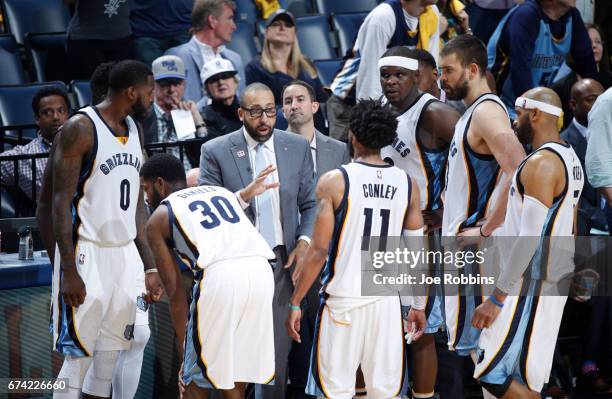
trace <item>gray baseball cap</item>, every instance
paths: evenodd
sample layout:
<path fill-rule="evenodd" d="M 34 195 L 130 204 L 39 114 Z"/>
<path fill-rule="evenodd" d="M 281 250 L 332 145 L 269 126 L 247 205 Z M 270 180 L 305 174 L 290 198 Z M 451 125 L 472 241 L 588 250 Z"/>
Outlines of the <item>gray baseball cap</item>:
<path fill-rule="evenodd" d="M 179 57 L 171 55 L 168 55 L 159 57 L 153 61 L 152 66 L 152 70 L 154 75 L 154 79 L 157 80 L 168 78 L 175 78 L 184 80 L 186 78 L 186 74 L 185 67 L 183 61 Z"/>

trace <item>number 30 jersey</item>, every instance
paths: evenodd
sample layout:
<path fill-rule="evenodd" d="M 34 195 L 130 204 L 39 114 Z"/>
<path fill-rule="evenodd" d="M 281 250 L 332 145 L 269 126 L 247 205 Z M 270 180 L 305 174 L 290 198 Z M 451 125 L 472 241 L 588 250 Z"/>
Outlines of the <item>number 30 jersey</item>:
<path fill-rule="evenodd" d="M 178 258 L 195 272 L 204 269 L 214 263 L 221 261 L 246 257 L 260 256 L 269 259 L 275 259 L 274 254 L 264 239 L 246 216 L 233 193 L 224 188 L 215 186 L 201 186 L 185 189 L 175 192 L 162 201 L 162 205 L 167 207 L 171 230 L 171 240 Z"/>
<path fill-rule="evenodd" d="M 140 186 L 139 170 L 142 164 L 142 151 L 138 131 L 134 120 L 128 115 L 125 120 L 128 130 L 127 142 L 123 143 L 120 138 L 116 137 L 95 107 L 90 106 L 79 110 L 78 114 L 84 114 L 92 121 L 94 128 L 94 142 L 90 158 L 84 160 L 72 204 L 73 226 L 73 237 L 75 241 L 80 238 L 108 247 L 125 245 L 135 239 L 137 233 L 135 218 Z"/>
<path fill-rule="evenodd" d="M 354 162 L 339 168 L 344 177 L 345 186 L 344 195 L 340 205 L 336 211 L 336 219 L 327 263 L 322 276 L 323 291 L 332 296 L 350 298 L 361 297 L 361 287 L 362 251 L 370 251 L 370 237 L 399 237 L 402 233 L 404 219 L 407 212 L 412 189 L 407 174 L 399 168 L 388 164 L 380 165 Z M 372 246 L 378 241 L 372 239 Z"/>

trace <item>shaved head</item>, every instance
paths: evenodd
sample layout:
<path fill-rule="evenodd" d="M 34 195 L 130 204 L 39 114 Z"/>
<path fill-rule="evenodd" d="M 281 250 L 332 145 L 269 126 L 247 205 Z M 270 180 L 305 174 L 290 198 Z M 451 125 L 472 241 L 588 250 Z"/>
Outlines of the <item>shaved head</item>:
<path fill-rule="evenodd" d="M 596 99 L 605 91 L 602 85 L 594 79 L 580 79 L 572 87 L 571 92 L 571 96 L 569 105 L 573 112 L 577 122 L 584 126 L 588 126 L 588 115 Z"/>
<path fill-rule="evenodd" d="M 526 92 L 522 96 L 530 99 L 543 102 L 560 108 L 562 107 L 560 99 L 556 92 L 551 89 L 543 87 L 536 87 Z"/>

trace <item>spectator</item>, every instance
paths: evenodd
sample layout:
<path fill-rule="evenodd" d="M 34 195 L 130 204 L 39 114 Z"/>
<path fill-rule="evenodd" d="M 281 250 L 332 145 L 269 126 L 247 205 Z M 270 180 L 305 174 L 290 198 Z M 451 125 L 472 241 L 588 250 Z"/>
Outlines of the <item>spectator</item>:
<path fill-rule="evenodd" d="M 471 0 L 465 9 L 471 21 L 470 25 L 475 36 L 485 43 L 487 43 L 499 23 L 510 9 L 516 4 L 521 4 L 525 0 Z"/>
<path fill-rule="evenodd" d="M 25 145 L 16 146 L 10 150 L 3 152 L 0 156 L 10 156 L 31 154 L 48 153 L 51 148 L 53 140 L 58 130 L 62 126 L 69 116 L 69 100 L 67 95 L 63 90 L 53 87 L 46 87 L 39 90 L 32 99 L 32 109 L 38 126 L 37 137 Z M 5 161 L 0 164 L 2 186 L 14 186 L 16 174 L 18 178 L 18 188 L 31 200 L 37 200 L 39 196 L 43 175 L 48 158 L 40 158 L 35 161 L 36 171 L 35 179 L 36 193 L 36 198 L 33 198 L 33 173 L 31 160 L 18 161 L 18 167 L 16 172 L 14 161 Z"/>
<path fill-rule="evenodd" d="M 236 193 L 247 215 L 254 223 L 276 254 L 275 279 L 275 290 L 273 306 L 276 372 L 273 386 L 262 386 L 264 398 L 285 398 L 285 394 L 289 351 L 291 347 L 291 339 L 282 332 L 292 289 L 291 275 L 288 269 L 297 259 L 301 259 L 309 244 L 316 210 L 315 191 L 312 157 L 307 140 L 295 134 L 290 134 L 273 128 L 276 116 L 275 102 L 271 89 L 260 83 L 254 83 L 247 87 L 241 97 L 239 114 L 245 126 L 240 130 L 207 142 L 202 146 L 199 184 L 222 186 Z M 268 178 L 269 184 L 280 183 L 280 188 L 275 187 L 252 199 L 243 197 L 241 190 L 270 165 L 277 168 Z"/>
<path fill-rule="evenodd" d="M 523 4 L 512 9 L 502 20 L 488 43 L 488 67 L 496 78 L 498 91 L 513 120 L 516 116 L 514 103 L 518 93 L 523 93 L 537 86 L 551 86 L 556 74 L 569 54 L 574 59 L 577 71 L 583 78 L 593 78 L 597 72 L 590 40 L 579 12 L 574 6 L 575 0 L 526 0 Z"/>
<path fill-rule="evenodd" d="M 608 88 L 612 85 L 612 73 L 610 70 L 610 64 L 607 50 L 602 40 L 601 30 L 598 26 L 587 23 L 585 25 L 590 38 L 594 56 L 598 72 L 596 78 L 603 86 L 604 90 Z M 569 105 L 570 101 L 571 90 L 573 86 L 580 78 L 576 71 L 571 70 L 569 74 L 555 82 L 552 87 L 561 99 L 564 113 L 564 127 L 568 127 L 572 121 L 573 115 L 573 111 Z M 574 70 L 576 68 L 573 61 L 567 62 L 572 65 Z"/>
<path fill-rule="evenodd" d="M 152 112 L 142 121 L 144 133 L 145 144 L 156 142 L 163 143 L 176 142 L 178 139 L 171 111 L 178 109 L 189 110 L 193 118 L 197 136 L 203 136 L 205 132 L 205 125 L 195 103 L 184 99 L 186 72 L 185 67 L 181 59 L 176 56 L 162 56 L 155 60 L 152 65 L 155 82 L 155 95 Z M 197 156 L 190 151 L 183 160 L 186 170 L 192 169 L 191 163 L 198 164 Z M 179 147 L 171 147 L 168 151 L 181 160 Z"/>
<path fill-rule="evenodd" d="M 309 83 L 315 90 L 317 102 L 327 102 L 327 96 L 323 90 L 323 86 L 317 75 L 316 69 L 310 60 L 302 55 L 296 34 L 295 18 L 291 13 L 283 9 L 279 9 L 267 20 L 261 57 L 252 60 L 245 68 L 247 84 L 258 82 L 265 84 L 270 87 L 277 102 L 276 105 L 281 115 L 283 87 L 293 80 L 298 79 Z M 314 121 L 319 130 L 326 130 L 324 117 L 320 113 Z M 281 118 L 280 123 L 277 119 L 277 128 L 286 128 L 286 122 Z"/>
<path fill-rule="evenodd" d="M 395 46 L 407 46 L 411 48 L 421 48 L 427 50 L 436 57 L 439 52 L 439 12 L 435 4 L 438 0 L 386 0 L 370 12 L 360 27 L 354 45 L 347 53 L 342 67 L 330 85 L 332 94 L 327 104 L 330 136 L 347 142 L 348 122 L 351 108 L 355 103 L 355 99 L 370 98 L 378 98 L 382 96 L 377 62 L 386 49 Z"/>
<path fill-rule="evenodd" d="M 313 160 L 315 175 L 317 179 L 325 173 L 350 162 L 350 158 L 347 144 L 326 136 L 316 129 L 314 123 L 314 116 L 319 109 L 319 104 L 316 100 L 313 87 L 304 81 L 296 80 L 289 83 L 284 89 L 282 94 L 283 114 L 289 124 L 288 130 L 304 137 L 309 142 Z M 314 340 L 315 324 L 319 307 L 319 292 L 321 285 L 315 282 L 306 295 L 304 315 L 301 326 L 301 343 L 293 342 L 289 362 L 289 375 L 291 396 L 297 399 L 306 397 L 304 393 L 308 376 L 310 353 Z M 300 271 L 297 267 L 292 276 L 293 283 L 297 281 Z"/>
<path fill-rule="evenodd" d="M 207 129 L 207 139 L 211 139 L 240 129 L 242 123 L 238 115 L 239 102 L 236 93 L 239 81 L 236 70 L 230 60 L 220 59 L 207 62 L 203 67 L 202 76 L 204 86 L 208 96 L 212 99 L 212 103 L 204 108 L 202 112 L 202 116 Z"/>
<path fill-rule="evenodd" d="M 472 33 L 469 24 L 469 17 L 465 10 L 466 6 L 459 0 L 439 0 L 437 5 L 441 14 L 440 19 L 440 32 L 442 40 L 445 43 L 449 41 L 460 34 L 468 33 Z"/>
<path fill-rule="evenodd" d="M 132 34 L 129 18 L 129 6 L 127 1 L 89 0 L 63 0 L 66 5 L 74 5 L 75 11 L 68 27 L 67 56 L 71 79 L 80 80 L 88 80 L 97 66 L 106 61 L 118 61 L 131 58 Z"/>
<path fill-rule="evenodd" d="M 193 36 L 187 43 L 170 49 L 165 54 L 170 55 L 175 55 L 181 58 L 186 68 L 186 75 L 185 100 L 190 100 L 196 102 L 198 109 L 201 110 L 210 103 L 210 99 L 203 90 L 201 76 L 202 66 L 208 61 L 219 58 L 229 59 L 235 67 L 241 79 L 238 92 L 243 89 L 244 72 L 242 58 L 238 53 L 225 48 L 225 44 L 229 43 L 236 28 L 234 17 L 235 3 L 231 0 L 195 0 L 192 12 L 192 24 Z"/>
<path fill-rule="evenodd" d="M 131 0 L 130 7 L 130 20 L 133 36 L 133 48 L 134 58 L 150 66 L 154 60 L 163 55 L 165 51 L 172 47 L 178 46 L 185 43 L 189 40 L 189 30 L 191 23 L 191 10 L 193 6 L 194 0 Z"/>
<path fill-rule="evenodd" d="M 588 114 L 596 100 L 604 91 L 602 85 L 596 81 L 591 79 L 583 79 L 575 83 L 572 88 L 570 104 L 574 117 L 570 125 L 562 132 L 561 137 L 565 140 L 572 146 L 585 169 L 585 158 L 587 146 L 588 118 Z M 593 187 L 585 180 L 583 189 L 579 204 L 577 226 L 577 235 L 582 236 L 590 235 L 591 227 L 601 231 L 607 231 L 606 218 L 601 209 L 601 198 Z"/>
<path fill-rule="evenodd" d="M 606 211 L 608 226 L 612 226 L 612 210 L 609 208 L 612 203 L 612 114 L 612 88 L 608 88 L 596 101 L 588 115 L 587 145 L 586 156 L 586 171 L 588 180 L 591 186 L 600 190 L 607 202 L 607 207 Z"/>

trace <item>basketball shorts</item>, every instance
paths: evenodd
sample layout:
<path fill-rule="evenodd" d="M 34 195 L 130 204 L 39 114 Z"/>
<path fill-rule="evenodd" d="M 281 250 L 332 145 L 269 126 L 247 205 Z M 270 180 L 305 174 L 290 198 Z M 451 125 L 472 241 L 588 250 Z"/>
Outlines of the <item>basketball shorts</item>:
<path fill-rule="evenodd" d="M 328 304 L 324 302 L 319 311 L 310 363 L 310 369 L 306 393 L 320 397 L 351 399 L 355 394 L 355 381 L 357 369 L 361 366 L 369 397 L 387 399 L 397 397 L 407 390 L 406 365 L 404 349 L 405 345 L 399 297 L 383 297 L 375 301 L 339 314 L 332 310 Z"/>
<path fill-rule="evenodd" d="M 531 391 L 540 392 L 547 381 L 550 374 L 556 342 L 565 304 L 567 298 L 560 296 L 508 296 L 500 313 L 490 327 L 483 330 L 480 336 L 476 357 L 476 363 L 474 377 L 481 382 L 489 385 L 506 387 L 514 379 L 528 387 Z"/>
<path fill-rule="evenodd" d="M 271 383 L 275 375 L 274 336 L 272 306 L 274 291 L 274 280 L 270 263 L 264 257 L 243 257 L 215 263 L 205 269 L 201 280 L 195 282 L 185 340 L 185 349 L 183 369 L 183 381 L 187 385 L 194 381 L 201 388 L 230 389 L 234 388 L 234 382 L 246 382 L 262 384 Z"/>
<path fill-rule="evenodd" d="M 75 248 L 76 265 L 77 270 L 85 285 L 86 293 L 84 303 L 77 307 L 66 306 L 61 296 L 61 274 L 59 249 L 55 251 L 55 265 L 52 283 L 52 326 L 54 351 L 75 356 L 92 356 L 94 351 L 104 351 L 125 350 L 130 348 L 135 319 L 135 283 L 138 273 L 142 272 L 143 265 L 134 242 L 118 247 L 101 247 L 91 241 L 79 240 Z"/>

